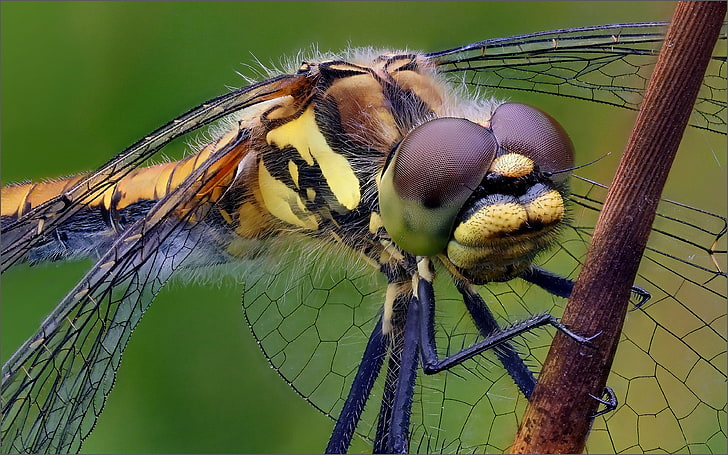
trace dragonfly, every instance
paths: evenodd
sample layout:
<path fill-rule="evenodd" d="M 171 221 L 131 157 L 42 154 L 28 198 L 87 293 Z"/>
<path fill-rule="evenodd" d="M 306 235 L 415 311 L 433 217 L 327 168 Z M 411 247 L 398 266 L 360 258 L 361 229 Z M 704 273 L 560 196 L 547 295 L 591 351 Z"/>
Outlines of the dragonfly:
<path fill-rule="evenodd" d="M 491 131 L 499 109 L 456 93 L 455 85 L 537 90 L 635 109 L 663 32 L 661 24 L 625 24 L 540 33 L 488 41 L 430 54 L 396 53 L 307 61 L 296 69 L 208 101 L 141 139 L 97 171 L 54 183 L 10 187 L 3 190 L 3 271 L 15 263 L 64 259 L 78 255 L 98 256 L 98 262 L 3 369 L 3 443 L 19 451 L 76 451 L 100 414 L 130 333 L 158 291 L 173 274 L 239 261 L 247 271 L 243 306 L 249 325 L 275 370 L 314 406 L 386 451 L 393 425 L 385 404 L 400 387 L 393 378 L 401 339 L 392 334 L 406 331 L 404 310 L 414 291 L 406 284 L 415 276 L 427 276 L 430 264 L 436 264 L 437 305 L 452 307 L 467 300 L 496 302 L 502 324 L 512 322 L 513 304 L 527 314 L 545 310 L 529 307 L 538 286 L 517 287 L 515 277 L 542 271 L 530 267 L 512 273 L 515 280 L 479 286 L 499 278 L 476 276 L 468 267 L 448 265 L 446 256 L 407 244 L 410 233 L 397 237 L 389 221 L 377 224 L 385 168 L 398 160 L 389 156 L 410 133 L 443 118 L 469 118 L 467 125 Z M 725 331 L 719 327 L 726 310 L 700 312 L 688 304 L 698 297 L 676 295 L 689 286 L 713 300 L 725 295 L 725 217 L 668 202 L 664 222 L 675 224 L 662 235 L 695 252 L 696 257 L 655 249 L 653 259 L 681 281 L 677 290 L 654 286 L 652 305 L 634 312 L 654 323 L 651 337 L 638 330 L 624 334 L 632 356 L 655 366 L 653 371 L 630 371 L 628 366 L 615 365 L 626 404 L 606 416 L 594 434 L 607 434 L 613 450 L 654 450 L 641 434 L 621 448 L 613 445 L 624 422 L 672 417 L 678 441 L 664 450 L 716 446 L 725 436 L 725 392 L 712 384 L 724 382 Z M 505 352 L 535 366 L 546 342 L 529 330 L 523 339 L 497 345 L 498 357 L 480 355 L 449 367 L 447 374 L 417 375 L 415 388 L 405 393 L 412 401 L 407 439 L 411 450 L 469 451 L 504 450 L 524 401 L 507 368 L 492 379 Z M 412 75 L 432 90 L 389 99 L 401 101 L 406 115 L 384 121 L 358 104 L 353 113 L 343 111 L 335 88 L 351 77 L 362 76 L 370 84 L 361 96 L 387 96 L 379 79 L 392 79 L 402 74 L 396 89 Z M 223 118 L 217 139 L 184 160 L 145 168 L 141 165 L 171 139 Z M 436 346 L 450 355 L 481 341 L 484 335 L 467 320 L 468 307 L 457 314 L 437 316 Z M 355 382 L 357 365 L 371 359 L 389 360 L 369 395 L 381 398 L 382 407 L 367 405 L 363 415 L 340 418 L 348 396 L 365 400 Z M 707 95 L 696 106 L 695 127 L 725 134 L 724 86 L 706 77 Z M 565 274 L 573 274 L 589 229 L 575 224 L 539 264 L 555 264 L 558 251 L 576 260 Z M 660 349 L 686 348 L 696 356 L 688 373 L 671 372 L 667 380 L 653 356 Z M 602 188 L 586 179 L 572 182 L 572 211 L 597 212 Z M 345 275 L 308 271 L 301 265 L 300 256 L 323 260 L 321 249 L 347 266 Z M 657 412 L 630 396 L 653 390 L 680 397 L 684 410 L 670 400 Z M 663 313 L 677 311 L 692 314 L 696 327 L 671 327 Z M 387 336 L 388 357 L 368 353 L 364 346 L 379 335 Z M 714 353 L 683 339 L 688 335 L 722 340 Z M 332 104 L 338 112 L 333 130 L 320 128 L 321 117 Z M 334 449 L 345 448 L 352 433 L 333 435 Z M 567 157 L 552 168 L 537 162 L 554 174 L 573 166 Z M 690 433 L 697 422 L 715 422 L 712 430 Z M 716 59 L 710 74 L 724 77 L 724 60 Z M 548 313 L 558 313 L 558 304 L 549 298 Z M 694 387 L 696 380 L 711 389 L 703 394 Z M 431 257 L 420 271 L 416 257 Z M 324 86 L 331 98 L 316 98 Z M 552 120 L 529 108 L 549 126 Z M 682 218 L 716 226 L 690 225 Z M 438 103 L 422 94 L 449 99 Z M 358 119 L 355 127 L 345 122 L 349 117 Z M 539 182 L 552 190 L 550 178 Z"/>

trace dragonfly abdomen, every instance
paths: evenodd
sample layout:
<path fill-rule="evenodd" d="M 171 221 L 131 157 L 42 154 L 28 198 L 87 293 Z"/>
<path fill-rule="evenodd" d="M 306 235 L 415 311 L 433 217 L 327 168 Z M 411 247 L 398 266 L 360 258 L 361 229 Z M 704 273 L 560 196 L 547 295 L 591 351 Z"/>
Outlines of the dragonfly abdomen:
<path fill-rule="evenodd" d="M 126 228 L 147 214 L 154 205 L 177 187 L 209 154 L 208 148 L 177 162 L 169 162 L 135 170 L 126 175 L 97 195 L 87 197 L 90 201 L 82 204 L 83 208 L 53 228 L 45 231 L 42 240 L 28 252 L 23 260 L 33 263 L 71 259 L 78 259 L 91 256 L 95 257 L 110 246 Z M 15 184 L 3 187 L 1 194 L 2 204 L 0 212 L 3 231 L 24 215 L 38 206 L 64 194 L 85 178 L 86 174 L 78 175 L 44 182 Z M 43 232 L 43 224 L 37 226 L 39 232 Z"/>

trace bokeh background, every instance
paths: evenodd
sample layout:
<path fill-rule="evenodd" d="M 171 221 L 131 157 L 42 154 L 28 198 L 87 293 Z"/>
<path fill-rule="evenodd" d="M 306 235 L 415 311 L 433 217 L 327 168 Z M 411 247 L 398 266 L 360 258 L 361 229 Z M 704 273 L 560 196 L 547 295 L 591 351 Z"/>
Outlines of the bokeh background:
<path fill-rule="evenodd" d="M 585 25 L 670 19 L 673 2 L 130 2 L 4 2 L 0 4 L 2 77 L 2 183 L 62 176 L 95 168 L 146 133 L 198 103 L 245 83 L 235 72 L 255 75 L 246 65 L 279 64 L 281 59 L 317 43 L 319 49 L 335 51 L 351 46 L 440 50 L 488 38 Z M 268 365 L 247 328 L 241 313 L 239 282 L 228 278 L 218 284 L 194 285 L 171 284 L 161 293 L 132 337 L 107 406 L 83 449 L 89 453 L 186 453 L 321 452 L 334 423 L 300 399 Z M 2 357 L 3 361 L 37 329 L 41 320 L 87 270 L 91 262 L 11 269 L 2 279 Z M 499 95 L 540 106 L 562 123 L 576 144 L 579 164 L 623 148 L 634 114 L 587 103 L 521 93 Z M 666 196 L 725 214 L 725 144 L 706 133 L 692 131 L 686 139 L 690 149 L 676 164 Z M 590 176 L 608 184 L 613 168 L 609 157 Z M 179 157 L 180 147 L 166 154 Z"/>

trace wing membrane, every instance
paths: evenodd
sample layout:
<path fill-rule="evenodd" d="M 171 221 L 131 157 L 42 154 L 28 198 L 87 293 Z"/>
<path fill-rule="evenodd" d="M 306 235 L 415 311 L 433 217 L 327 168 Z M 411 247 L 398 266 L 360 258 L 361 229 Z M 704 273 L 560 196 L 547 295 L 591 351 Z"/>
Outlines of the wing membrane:
<path fill-rule="evenodd" d="M 656 447 L 671 447 L 675 452 L 699 445 L 703 434 L 692 426 L 699 421 L 719 438 L 721 433 L 715 422 L 724 419 L 725 389 L 726 374 L 724 364 L 726 339 L 725 316 L 725 217 L 665 200 L 636 284 L 649 289 L 654 297 L 646 306 L 630 313 L 609 384 L 621 399 L 617 412 L 598 418 L 588 449 L 594 453 L 621 451 L 649 452 Z M 301 253 L 295 249 L 287 259 L 276 262 L 275 270 L 247 282 L 243 305 L 249 325 L 274 369 L 306 400 L 333 419 L 341 409 L 384 298 L 384 280 L 334 264 L 321 268 L 321 258 L 316 259 L 317 270 L 306 270 L 298 263 Z M 502 452 L 508 449 L 527 401 L 491 352 L 441 374 L 430 376 L 418 375 L 413 407 L 410 450 L 417 452 Z M 585 255 L 594 223 L 600 211 L 606 187 L 582 178 L 575 187 L 575 224 L 558 248 L 540 262 L 545 267 L 575 279 Z M 515 281 L 480 287 L 480 292 L 503 326 L 542 311 L 560 315 L 566 302 L 550 296 L 538 287 Z M 438 346 L 444 354 L 457 352 L 481 339 L 450 282 L 438 278 L 436 290 L 438 294 Z M 528 365 L 538 372 L 550 345 L 551 335 L 543 330 L 515 339 L 515 345 Z M 659 415 L 675 432 L 668 445 L 650 446 L 644 435 L 649 434 L 651 415 Z M 357 431 L 362 440 L 374 441 L 378 407 L 371 402 L 365 409 Z M 371 397 L 380 398 L 387 388 L 386 375 L 380 374 Z M 668 419 L 669 408 L 650 407 L 664 402 L 663 394 L 677 411 Z M 665 349 L 693 353 L 687 357 L 665 355 Z M 712 448 L 704 445 L 704 451 L 721 452 L 714 440 Z M 697 380 L 714 386 L 695 388 Z M 655 273 L 653 263 L 659 264 L 662 272 Z M 634 426 L 626 429 L 623 422 L 635 422 Z"/>
<path fill-rule="evenodd" d="M 20 218 L 2 230 L 3 241 L 2 258 L 0 271 L 4 271 L 20 259 L 52 229 L 78 212 L 87 204 L 99 197 L 102 193 L 115 185 L 121 179 L 172 140 L 234 112 L 265 101 L 288 95 L 303 88 L 305 77 L 298 75 L 282 75 L 271 79 L 248 86 L 213 99 L 200 105 L 156 130 L 122 152 L 100 168 L 80 181 L 68 191 L 27 212 Z"/>
<path fill-rule="evenodd" d="M 444 73 L 463 74 L 464 81 L 472 87 L 523 90 L 588 100 L 634 110 L 638 109 L 667 27 L 665 23 L 641 23 L 577 28 L 488 40 L 449 50 L 429 54 Z M 714 57 L 709 65 L 691 120 L 691 126 L 726 134 L 726 31 L 724 26 Z"/>
<path fill-rule="evenodd" d="M 214 154 L 188 177 L 181 185 L 123 233 L 111 248 L 47 318 L 38 333 L 24 344 L 4 366 L 2 385 L 2 437 L 4 450 L 37 453 L 60 453 L 77 452 L 82 441 L 91 431 L 111 389 L 123 351 L 134 328 L 153 299 L 172 274 L 178 270 L 193 250 L 198 254 L 212 243 L 205 236 L 206 229 L 202 222 L 213 203 L 209 200 L 210 188 L 229 180 L 246 150 L 241 137 Z M 180 208 L 184 203 L 184 211 L 180 216 Z"/>
<path fill-rule="evenodd" d="M 233 146 L 215 155 L 143 218 L 127 229 L 94 267 L 50 315 L 41 328 L 7 363 L 3 372 L 3 443 L 14 450 L 75 452 L 101 412 L 129 335 L 160 288 L 184 263 L 191 251 L 206 243 L 204 229 L 190 220 L 204 219 L 212 204 L 200 190 L 232 172 L 239 156 Z M 383 298 L 383 279 L 346 271 L 351 266 L 303 271 L 298 254 L 289 262 L 280 262 L 271 276 L 248 277 L 244 303 L 247 321 L 272 365 L 301 396 L 330 417 L 338 415 Z M 635 110 L 664 33 L 664 24 L 650 23 L 578 28 L 485 41 L 429 55 L 443 72 L 462 78 L 469 86 L 527 90 L 601 102 Z M 630 371 L 630 359 L 614 366 L 625 396 L 628 388 L 646 378 L 658 384 L 649 393 L 665 393 L 667 381 L 658 377 L 675 366 L 655 352 L 657 333 L 668 345 L 694 352 L 696 366 L 708 363 L 708 371 L 698 378 L 725 383 L 725 307 L 715 308 L 715 296 L 725 298 L 725 217 L 679 205 L 665 218 L 678 226 L 655 230 L 669 246 L 655 246 L 645 259 L 660 265 L 665 274 L 642 276 L 658 294 L 653 305 L 633 313 L 651 321 L 653 337 L 643 337 L 644 325 L 625 331 L 628 346 L 637 346 L 637 361 L 652 371 Z M 421 451 L 504 451 L 510 443 L 525 401 L 494 359 L 484 355 L 443 375 L 418 378 L 413 413 L 412 448 Z M 43 236 L 172 140 L 239 109 L 307 89 L 303 75 L 277 77 L 211 100 L 145 137 L 62 195 L 34 209 L 3 231 L 3 271 L 17 261 Z M 480 290 L 485 300 L 494 307 L 502 325 L 543 310 L 560 315 L 560 304 L 531 286 L 505 282 Z M 672 375 L 681 395 L 692 394 L 694 411 L 674 416 L 679 436 L 674 450 L 686 450 L 695 439 L 689 428 L 696 415 L 711 423 L 725 418 L 725 397 L 713 392 L 703 395 L 693 391 L 689 374 Z M 725 57 L 713 61 L 697 106 L 693 126 L 725 134 Z M 449 353 L 476 342 L 480 336 L 463 310 L 439 318 L 438 343 Z M 577 227 L 556 252 L 544 261 L 569 276 L 575 276 L 591 231 Z M 625 438 L 610 414 L 596 430 L 610 434 L 609 450 L 651 449 L 644 441 Z M 516 341 L 528 363 L 538 369 L 551 338 L 531 333 Z M 585 226 L 600 209 L 600 197 L 591 196 L 601 188 L 588 181 L 577 202 L 587 212 Z M 377 406 L 369 405 L 358 431 L 366 439 L 374 439 Z M 665 311 L 692 315 L 696 323 L 691 328 L 667 327 Z M 657 415 L 662 409 L 640 409 L 631 401 L 622 407 L 638 417 Z M 438 300 L 450 313 L 448 284 L 439 284 Z M 696 310 L 691 304 L 696 295 L 708 295 L 711 304 Z M 381 396 L 388 383 L 381 377 L 373 396 Z M 693 343 L 692 334 L 700 334 L 713 343 Z M 182 205 L 189 210 L 184 218 L 175 215 Z"/>

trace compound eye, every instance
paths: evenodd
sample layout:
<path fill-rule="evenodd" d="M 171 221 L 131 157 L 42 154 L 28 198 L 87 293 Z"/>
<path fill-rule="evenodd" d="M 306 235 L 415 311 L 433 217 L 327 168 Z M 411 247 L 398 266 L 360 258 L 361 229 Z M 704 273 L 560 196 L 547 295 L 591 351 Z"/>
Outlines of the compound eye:
<path fill-rule="evenodd" d="M 559 123 L 549 115 L 538 109 L 528 105 L 517 103 L 504 103 L 497 108 L 491 118 L 491 128 L 501 147 L 507 152 L 521 154 L 533 160 L 539 167 L 542 172 L 556 172 L 573 167 L 574 157 L 574 147 L 569 137 Z M 565 178 L 567 174 L 561 173 L 555 175 Z"/>
<path fill-rule="evenodd" d="M 443 250 L 450 236 L 456 216 L 468 198 L 478 186 L 494 160 L 498 147 L 495 137 L 488 129 L 462 118 L 439 118 L 418 126 L 409 133 L 394 151 L 383 171 L 379 189 L 380 211 L 383 224 L 392 238 L 401 248 L 415 255 L 430 256 Z"/>

